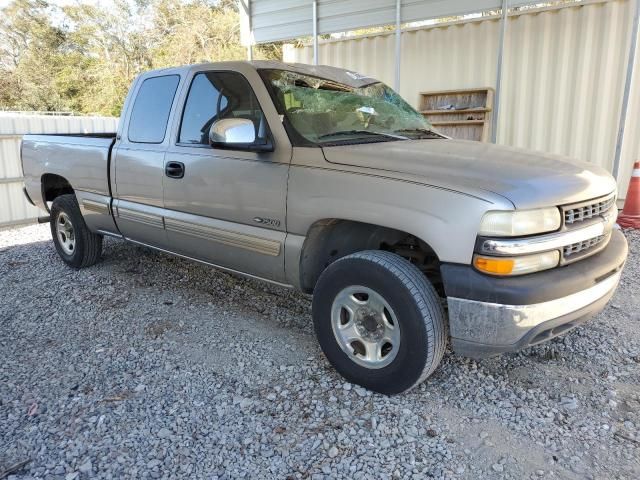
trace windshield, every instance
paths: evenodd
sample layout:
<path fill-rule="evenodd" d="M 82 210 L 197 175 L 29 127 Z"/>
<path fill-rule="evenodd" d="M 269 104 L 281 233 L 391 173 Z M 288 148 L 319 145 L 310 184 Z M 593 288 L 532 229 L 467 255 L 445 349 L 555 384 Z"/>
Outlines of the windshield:
<path fill-rule="evenodd" d="M 432 131 L 432 127 L 426 119 L 409 105 L 393 90 L 381 82 L 376 82 L 360 87 L 354 87 L 326 79 L 283 70 L 263 70 L 261 74 L 266 84 L 273 92 L 279 113 L 285 115 L 289 125 L 298 136 L 311 143 L 320 144 L 362 143 L 380 141 L 391 141 L 421 138 L 443 138 Z"/>

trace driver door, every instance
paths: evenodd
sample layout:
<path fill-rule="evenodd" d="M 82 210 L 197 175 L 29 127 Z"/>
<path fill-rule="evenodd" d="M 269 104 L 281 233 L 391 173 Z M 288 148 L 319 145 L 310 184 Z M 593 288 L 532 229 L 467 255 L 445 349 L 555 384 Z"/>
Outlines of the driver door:
<path fill-rule="evenodd" d="M 248 119 L 254 124 L 256 141 L 273 141 L 264 113 L 250 84 L 243 75 L 235 71 L 200 71 L 193 74 L 188 92 L 183 102 L 181 120 L 177 130 L 177 137 L 166 153 L 164 184 L 165 227 L 171 249 L 177 253 L 247 274 L 284 282 L 284 242 L 286 235 L 286 191 L 291 145 L 276 144 L 273 152 L 257 152 L 248 147 L 244 149 L 212 148 L 209 144 L 210 127 L 218 120 L 233 118 Z"/>

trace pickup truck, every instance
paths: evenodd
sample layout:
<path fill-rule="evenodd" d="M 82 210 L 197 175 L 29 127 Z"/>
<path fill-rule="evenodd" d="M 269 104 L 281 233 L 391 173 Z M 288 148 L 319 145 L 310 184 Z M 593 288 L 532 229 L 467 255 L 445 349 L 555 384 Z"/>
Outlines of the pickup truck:
<path fill-rule="evenodd" d="M 617 226 L 616 181 L 602 168 L 552 155 L 444 137 L 389 87 L 371 77 L 332 67 L 258 61 L 202 64 L 145 72 L 135 80 L 125 102 L 117 133 L 94 135 L 26 135 L 21 145 L 26 197 L 49 214 L 53 241 L 61 259 L 73 268 L 89 267 L 100 259 L 103 236 L 110 236 L 313 294 L 312 314 L 316 335 L 327 360 L 348 380 L 384 394 L 402 393 L 421 383 L 438 367 L 448 343 L 457 354 L 478 358 L 519 350 L 563 334 L 603 309 L 617 287 L 627 255 L 627 242 Z"/>

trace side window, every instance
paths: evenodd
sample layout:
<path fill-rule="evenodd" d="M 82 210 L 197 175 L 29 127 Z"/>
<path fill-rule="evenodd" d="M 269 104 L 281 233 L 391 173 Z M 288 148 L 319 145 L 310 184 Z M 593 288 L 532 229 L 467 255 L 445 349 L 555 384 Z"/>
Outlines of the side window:
<path fill-rule="evenodd" d="M 138 91 L 131 114 L 128 131 L 129 142 L 142 143 L 162 143 L 165 137 L 169 115 L 180 77 L 176 75 L 165 76 L 149 78 L 144 81 Z"/>
<path fill-rule="evenodd" d="M 178 142 L 184 144 L 199 144 L 208 145 L 209 131 L 213 123 L 217 120 L 225 118 L 242 118 L 251 120 L 254 125 L 257 140 L 264 140 L 267 136 L 267 127 L 264 115 L 249 83 L 242 75 L 234 72 L 208 72 L 195 75 L 188 94 L 184 109 Z"/>

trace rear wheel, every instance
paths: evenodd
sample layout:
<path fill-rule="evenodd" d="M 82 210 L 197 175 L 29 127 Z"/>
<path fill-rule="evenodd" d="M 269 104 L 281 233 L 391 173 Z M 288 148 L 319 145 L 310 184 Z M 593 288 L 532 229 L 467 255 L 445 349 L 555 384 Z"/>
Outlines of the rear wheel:
<path fill-rule="evenodd" d="M 51 210 L 51 232 L 56 250 L 64 262 L 75 268 L 81 268 L 93 265 L 99 260 L 102 249 L 102 236 L 95 234 L 88 229 L 80 211 L 75 195 L 65 194 L 54 199 Z"/>
<path fill-rule="evenodd" d="M 432 373 L 441 361 L 446 345 L 445 315 L 439 296 L 420 270 L 403 258 L 393 253 L 381 251 L 365 251 L 342 258 L 330 265 L 322 274 L 314 290 L 313 309 L 314 327 L 323 352 L 339 373 L 348 380 L 380 393 L 394 394 L 406 391 L 418 385 Z"/>

